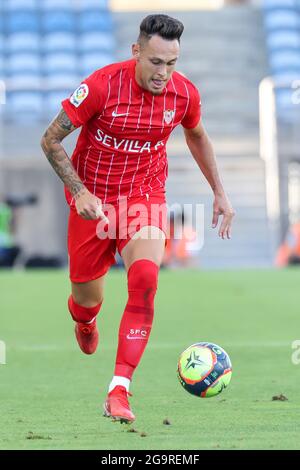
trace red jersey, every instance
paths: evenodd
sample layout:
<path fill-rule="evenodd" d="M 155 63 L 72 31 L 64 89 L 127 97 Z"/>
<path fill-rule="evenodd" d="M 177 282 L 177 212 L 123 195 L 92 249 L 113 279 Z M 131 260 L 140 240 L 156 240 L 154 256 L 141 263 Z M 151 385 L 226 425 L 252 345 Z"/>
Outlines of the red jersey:
<path fill-rule="evenodd" d="M 200 119 L 200 97 L 197 88 L 186 78 L 178 72 L 174 72 L 161 95 L 155 95 L 139 86 L 135 78 L 135 59 L 110 65 L 96 71 L 88 77 L 70 97 L 62 102 L 63 107 L 74 126 L 82 128 L 72 158 L 73 165 L 88 190 L 102 199 L 102 203 L 116 203 L 121 196 L 131 198 L 155 192 L 165 192 L 165 183 L 168 172 L 166 149 L 166 143 L 173 129 L 181 123 L 185 128 L 195 128 Z M 68 202 L 74 204 L 72 197 L 67 189 L 66 193 Z"/>

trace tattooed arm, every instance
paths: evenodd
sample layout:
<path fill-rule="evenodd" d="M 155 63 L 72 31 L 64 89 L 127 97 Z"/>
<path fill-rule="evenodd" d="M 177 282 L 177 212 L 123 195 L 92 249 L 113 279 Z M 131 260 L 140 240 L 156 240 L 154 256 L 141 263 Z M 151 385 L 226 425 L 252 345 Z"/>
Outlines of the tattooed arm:
<path fill-rule="evenodd" d="M 84 185 L 76 172 L 61 143 L 64 138 L 76 129 L 72 124 L 65 112 L 62 109 L 55 119 L 54 119 L 45 132 L 42 138 L 41 145 L 44 152 L 53 168 L 74 197 L 82 190 L 84 190 Z"/>
<path fill-rule="evenodd" d="M 64 138 L 76 129 L 63 109 L 62 109 L 46 130 L 42 138 L 41 143 L 42 148 L 49 162 L 57 174 L 74 197 L 77 213 L 85 219 L 90 219 L 105 218 L 101 208 L 101 200 L 89 192 L 79 177 L 73 165 L 61 143 Z"/>

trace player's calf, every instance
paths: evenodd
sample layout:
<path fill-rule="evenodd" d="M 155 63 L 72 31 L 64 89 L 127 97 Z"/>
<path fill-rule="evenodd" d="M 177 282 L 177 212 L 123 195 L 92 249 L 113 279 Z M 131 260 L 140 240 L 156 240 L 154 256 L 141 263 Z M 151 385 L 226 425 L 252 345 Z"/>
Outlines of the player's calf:
<path fill-rule="evenodd" d="M 154 316 L 154 298 L 157 290 L 158 274 L 159 268 L 152 260 L 141 259 L 134 262 L 128 270 L 128 301 L 120 324 L 118 349 L 117 354 L 115 370 L 115 376 L 121 376 L 126 377 L 131 380 L 133 372 L 139 363 L 149 339 Z"/>

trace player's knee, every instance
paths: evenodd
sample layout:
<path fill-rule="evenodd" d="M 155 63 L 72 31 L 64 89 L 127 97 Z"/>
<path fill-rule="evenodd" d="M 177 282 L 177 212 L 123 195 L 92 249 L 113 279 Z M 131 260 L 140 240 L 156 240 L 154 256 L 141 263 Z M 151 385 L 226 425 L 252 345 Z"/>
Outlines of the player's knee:
<path fill-rule="evenodd" d="M 72 294 L 73 298 L 76 303 L 77 304 L 85 308 L 93 308 L 97 306 L 98 305 L 102 304 L 103 300 L 103 297 L 101 296 L 92 296 L 76 295 Z"/>
<path fill-rule="evenodd" d="M 155 294 L 157 288 L 159 267 L 153 261 L 145 259 L 141 259 L 134 262 L 129 269 L 128 274 L 128 290 L 134 290 L 143 291 Z"/>
<path fill-rule="evenodd" d="M 92 308 L 99 304 L 103 303 L 103 290 L 98 287 L 91 282 L 86 283 L 72 283 L 72 296 L 75 302 L 79 305 L 86 308 Z"/>

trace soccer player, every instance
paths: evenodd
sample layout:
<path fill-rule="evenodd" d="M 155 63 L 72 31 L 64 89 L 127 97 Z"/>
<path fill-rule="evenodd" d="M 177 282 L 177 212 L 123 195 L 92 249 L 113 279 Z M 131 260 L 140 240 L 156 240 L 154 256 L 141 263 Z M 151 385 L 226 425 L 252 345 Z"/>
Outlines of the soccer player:
<path fill-rule="evenodd" d="M 219 237 L 229 238 L 234 213 L 221 183 L 211 142 L 202 124 L 199 91 L 189 80 L 175 70 L 180 50 L 180 40 L 184 27 L 181 22 L 166 15 L 148 15 L 142 22 L 137 43 L 132 46 L 133 57 L 129 60 L 99 69 L 86 78 L 72 95 L 62 102 L 62 109 L 43 135 L 41 145 L 50 163 L 65 185 L 66 198 L 70 208 L 68 232 L 68 246 L 72 292 L 68 301 L 69 311 L 75 323 L 76 338 L 82 351 L 87 354 L 94 354 L 98 343 L 97 316 L 102 306 L 104 278 L 111 265 L 115 262 L 116 249 L 123 258 L 128 280 L 128 299 L 120 324 L 115 369 L 104 406 L 104 416 L 131 423 L 135 418 L 128 403 L 129 387 L 134 372 L 139 363 L 148 341 L 154 317 L 154 299 L 157 288 L 159 268 L 164 254 L 166 218 L 165 203 L 165 184 L 167 173 L 166 143 L 173 129 L 181 123 L 184 129 L 187 144 L 199 167 L 211 186 L 214 196 L 212 225 L 216 227 L 220 218 Z M 68 157 L 61 143 L 65 137 L 80 126 L 81 130 L 71 161 Z M 139 211 L 139 223 L 134 227 L 137 207 Z M 154 204 L 163 208 L 159 211 L 150 211 Z M 104 237 L 111 230 L 113 235 Z"/>

